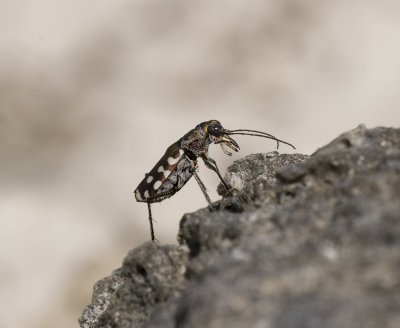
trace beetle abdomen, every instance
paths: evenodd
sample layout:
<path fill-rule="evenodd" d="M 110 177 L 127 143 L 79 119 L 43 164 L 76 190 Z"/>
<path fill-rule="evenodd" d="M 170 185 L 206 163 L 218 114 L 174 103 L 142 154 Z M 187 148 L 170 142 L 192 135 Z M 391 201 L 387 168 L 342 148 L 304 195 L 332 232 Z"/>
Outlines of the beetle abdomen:
<path fill-rule="evenodd" d="M 161 193 L 172 189 L 171 185 L 176 185 L 179 181 L 175 171 L 183 158 L 185 158 L 183 149 L 181 149 L 177 141 L 168 148 L 163 156 L 149 173 L 145 177 L 138 186 L 135 191 L 135 197 L 138 202 L 151 202 L 151 199 L 157 198 L 157 195 Z M 173 192 L 171 195 L 167 195 L 165 198 L 172 196 Z M 184 168 L 187 165 L 183 165 Z"/>
<path fill-rule="evenodd" d="M 175 192 L 179 191 L 192 176 L 193 172 L 192 168 L 196 166 L 196 162 L 192 161 L 184 155 L 177 165 L 174 171 L 170 174 L 166 180 L 161 186 L 156 194 L 162 194 L 171 190 Z"/>

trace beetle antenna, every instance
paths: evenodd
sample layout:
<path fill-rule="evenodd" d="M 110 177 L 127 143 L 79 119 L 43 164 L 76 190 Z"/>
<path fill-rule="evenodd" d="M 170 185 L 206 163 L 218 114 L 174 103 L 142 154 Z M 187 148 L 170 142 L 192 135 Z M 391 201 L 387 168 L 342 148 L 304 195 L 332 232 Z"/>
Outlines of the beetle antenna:
<path fill-rule="evenodd" d="M 281 140 L 270 134 L 263 132 L 255 130 L 242 129 L 239 129 L 235 130 L 226 130 L 226 133 L 230 135 L 245 135 L 262 137 L 274 140 L 277 142 L 277 150 L 279 147 L 279 143 L 282 143 L 288 145 L 294 149 L 296 149 L 293 145 L 285 141 Z"/>

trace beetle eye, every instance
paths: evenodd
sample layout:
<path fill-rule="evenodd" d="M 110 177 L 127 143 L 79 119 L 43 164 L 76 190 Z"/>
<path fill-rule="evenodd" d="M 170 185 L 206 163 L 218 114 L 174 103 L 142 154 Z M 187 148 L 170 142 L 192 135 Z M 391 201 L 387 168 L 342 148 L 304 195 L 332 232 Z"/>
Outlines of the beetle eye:
<path fill-rule="evenodd" d="M 223 129 L 221 125 L 219 124 L 212 124 L 214 125 L 210 125 L 209 129 L 209 133 L 213 135 L 218 136 L 222 134 L 223 133 Z"/>

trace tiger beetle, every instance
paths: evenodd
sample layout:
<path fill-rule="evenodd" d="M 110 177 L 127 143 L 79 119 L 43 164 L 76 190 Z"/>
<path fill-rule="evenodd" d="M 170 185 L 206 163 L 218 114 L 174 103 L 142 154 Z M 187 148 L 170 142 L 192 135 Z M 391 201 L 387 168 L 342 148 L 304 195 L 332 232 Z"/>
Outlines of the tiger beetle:
<path fill-rule="evenodd" d="M 230 135 L 245 135 L 261 137 L 276 140 L 278 149 L 280 142 L 288 145 L 295 149 L 293 145 L 277 138 L 270 134 L 254 130 L 243 129 L 231 130 L 224 129 L 218 120 L 210 120 L 199 124 L 174 143 L 168 148 L 163 156 L 149 173 L 145 174 L 145 177 L 134 192 L 137 201 L 147 203 L 149 216 L 151 239 L 155 240 L 151 207 L 152 203 L 160 202 L 172 196 L 181 189 L 192 176 L 194 176 L 212 210 L 213 207 L 210 198 L 203 183 L 200 179 L 197 173 L 198 169 L 198 158 L 202 159 L 207 167 L 215 172 L 230 195 L 233 196 L 228 185 L 223 179 L 215 161 L 208 154 L 208 149 L 211 143 L 219 144 L 226 155 L 233 155 L 225 147 L 225 145 L 236 152 L 240 149 L 236 141 Z"/>

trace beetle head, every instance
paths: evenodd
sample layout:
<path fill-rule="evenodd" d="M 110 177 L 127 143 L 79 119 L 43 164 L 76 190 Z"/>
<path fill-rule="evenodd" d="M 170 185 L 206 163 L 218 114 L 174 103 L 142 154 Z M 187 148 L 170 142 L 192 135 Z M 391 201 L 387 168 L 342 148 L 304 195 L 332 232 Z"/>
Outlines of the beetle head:
<path fill-rule="evenodd" d="M 222 149 L 224 153 L 228 155 L 232 155 L 232 153 L 227 150 L 225 146 L 225 145 L 229 147 L 231 149 L 237 152 L 240 148 L 236 141 L 229 136 L 229 131 L 223 128 L 219 121 L 215 120 L 211 120 L 211 121 L 206 122 L 206 126 L 205 130 L 209 137 L 212 143 L 216 144 L 220 144 Z"/>

